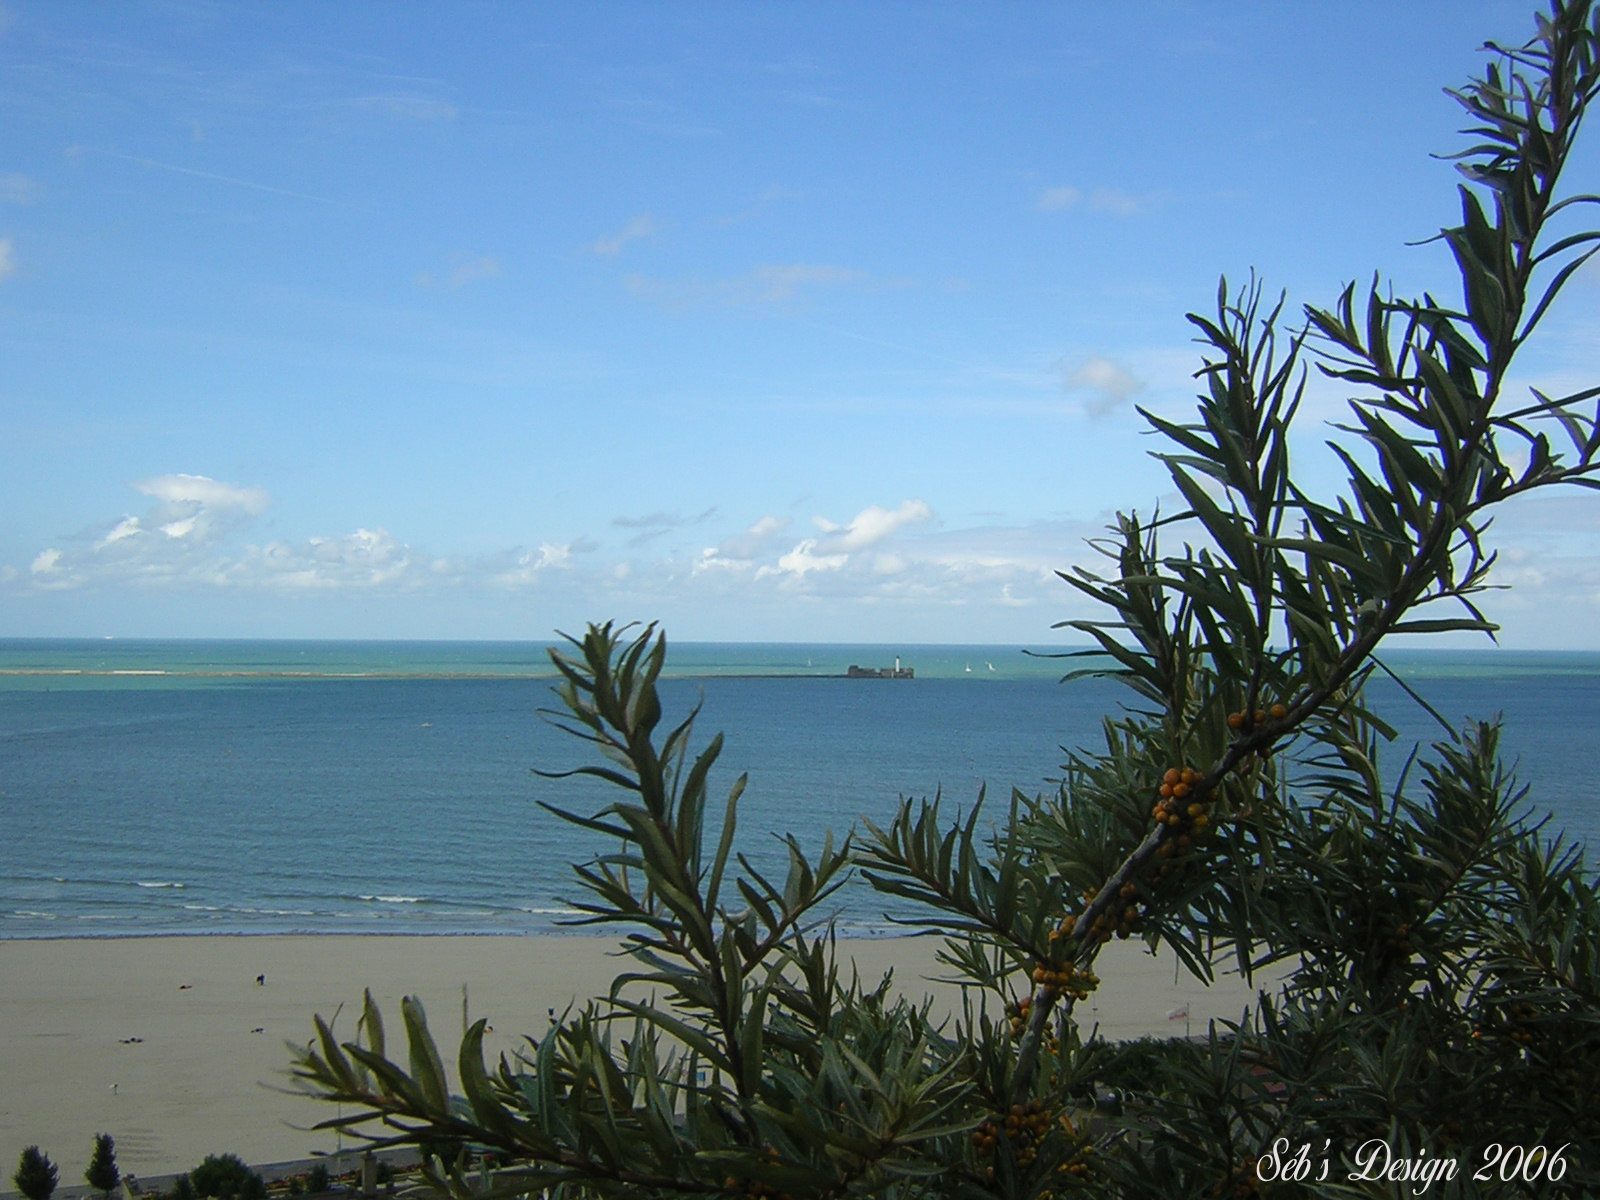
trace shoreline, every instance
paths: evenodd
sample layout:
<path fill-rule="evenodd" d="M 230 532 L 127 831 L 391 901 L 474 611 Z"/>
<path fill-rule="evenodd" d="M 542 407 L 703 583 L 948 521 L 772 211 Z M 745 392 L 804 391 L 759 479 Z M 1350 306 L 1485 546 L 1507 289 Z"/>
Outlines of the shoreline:
<path fill-rule="evenodd" d="M 540 1034 L 552 1015 L 604 994 L 621 968 L 619 939 L 591 934 L 205 934 L 0 939 L 0 1056 L 6 1084 L 0 1096 L 0 1150 L 9 1155 L 35 1143 L 58 1165 L 63 1186 L 81 1180 L 96 1132 L 112 1133 L 122 1170 L 146 1179 L 191 1169 L 209 1154 L 235 1153 L 251 1164 L 296 1161 L 349 1148 L 352 1138 L 307 1132 L 309 1126 L 336 1115 L 333 1108 L 289 1090 L 290 1045 L 305 1045 L 314 1035 L 313 1017 L 336 1018 L 335 1033 L 350 1037 L 365 988 L 396 1027 L 402 996 L 420 996 L 444 1061 L 453 1063 L 460 1033 L 470 1019 L 486 1018 L 493 1028 L 484 1045 L 491 1060 Z M 1077 1010 L 1084 1025 L 1113 1040 L 1203 1031 L 1211 1019 L 1235 1020 L 1256 1003 L 1255 990 L 1223 975 L 1210 989 L 1132 941 L 1108 944 L 1096 967 L 1105 984 Z M 874 982 L 891 970 L 899 992 L 931 999 L 938 1014 L 959 1011 L 959 987 L 933 978 L 947 973 L 935 960 L 937 937 L 840 938 L 841 967 Z M 1189 1018 L 1168 1019 L 1181 1008 Z"/>

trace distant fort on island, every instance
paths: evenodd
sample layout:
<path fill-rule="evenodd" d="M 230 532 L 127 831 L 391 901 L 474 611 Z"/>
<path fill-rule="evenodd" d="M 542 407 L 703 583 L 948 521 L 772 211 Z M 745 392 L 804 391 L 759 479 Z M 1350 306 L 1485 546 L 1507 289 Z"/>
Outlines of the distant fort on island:
<path fill-rule="evenodd" d="M 848 667 L 846 677 L 852 679 L 914 679 L 914 668 L 902 667 L 900 658 L 897 656 L 893 667 L 876 668 L 864 667 L 853 664 Z"/>

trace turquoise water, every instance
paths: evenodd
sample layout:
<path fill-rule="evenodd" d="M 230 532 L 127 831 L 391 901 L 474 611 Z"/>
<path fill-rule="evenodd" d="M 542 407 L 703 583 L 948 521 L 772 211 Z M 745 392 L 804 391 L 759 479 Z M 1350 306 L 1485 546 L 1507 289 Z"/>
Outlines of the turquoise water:
<path fill-rule="evenodd" d="M 583 764 L 583 747 L 538 717 L 553 701 L 546 647 L 530 643 L 171 642 L 0 642 L 0 936 L 104 936 L 148 933 L 271 932 L 517 933 L 554 930 L 571 912 L 570 864 L 608 848 L 540 808 L 539 801 L 590 811 L 612 798 L 591 780 L 544 781 L 532 773 Z M 1047 791 L 1067 748 L 1096 743 L 1100 719 L 1128 695 L 1107 681 L 1055 682 L 1069 665 L 1006 647 L 673 646 L 663 693 L 671 716 L 703 703 L 702 739 L 719 729 L 728 735 L 717 787 L 748 770 L 742 843 L 757 863 L 773 864 L 777 833 L 793 831 L 815 846 L 825 831 L 888 818 L 901 796 L 943 793 L 951 805 L 969 806 L 986 783 L 997 794 Z M 1553 812 L 1553 826 L 1600 846 L 1600 802 L 1569 781 L 1600 774 L 1600 654 L 1414 652 L 1392 656 L 1397 671 L 1454 721 L 1505 712 L 1507 752 L 1520 756 L 1535 810 Z M 863 885 L 841 892 L 840 920 L 851 932 L 887 932 L 894 910 Z M 1375 693 L 1407 743 L 1439 736 L 1430 719 L 1386 683 Z M 838 678 L 850 664 L 891 667 L 897 654 L 916 679 L 856 681 Z"/>
<path fill-rule="evenodd" d="M 80 675 L 99 679 L 308 678 L 427 677 L 488 678 L 542 678 L 556 675 L 547 655 L 552 642 L 293 641 L 104 639 L 100 640 L 0 639 L 0 687 L 25 687 L 29 678 L 58 684 Z M 683 677 L 780 676 L 821 677 L 845 675 L 849 666 L 889 667 L 899 658 L 921 678 L 1014 679 L 1056 679 L 1065 671 L 1062 663 L 1018 646 L 670 643 L 666 675 Z"/>

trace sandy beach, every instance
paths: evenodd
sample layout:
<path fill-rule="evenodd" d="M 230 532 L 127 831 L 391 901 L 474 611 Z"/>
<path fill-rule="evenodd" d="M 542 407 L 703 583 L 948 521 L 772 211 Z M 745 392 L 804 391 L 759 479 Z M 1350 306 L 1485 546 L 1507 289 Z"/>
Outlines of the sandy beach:
<path fill-rule="evenodd" d="M 503 1052 L 546 1026 L 549 1012 L 604 992 L 618 967 L 615 940 L 585 937 L 489 937 L 174 937 L 0 941 L 0 1163 L 5 1164 L 3 1191 L 22 1147 L 37 1143 L 59 1166 L 62 1185 L 80 1184 L 96 1132 L 112 1133 L 122 1171 L 147 1178 L 190 1169 L 209 1153 L 234 1153 L 255 1164 L 301 1159 L 342 1148 L 336 1137 L 306 1130 L 334 1113 L 329 1106 L 276 1090 L 288 1086 L 289 1043 L 306 1043 L 313 1034 L 313 1015 L 330 1016 L 344 1006 L 336 1028 L 352 1037 L 363 988 L 371 988 L 397 1037 L 401 996 L 421 996 L 446 1063 L 451 1064 L 464 1017 L 490 1020 L 490 1050 Z M 1255 994 L 1232 977 L 1207 990 L 1135 943 L 1112 943 L 1096 967 L 1105 984 L 1079 1015 L 1114 1038 L 1201 1032 L 1211 1018 L 1236 1018 Z M 928 981 L 940 974 L 933 939 L 863 939 L 841 943 L 869 979 L 892 967 L 900 990 L 949 1005 L 956 989 Z M 1187 1006 L 1188 1020 L 1167 1015 Z"/>

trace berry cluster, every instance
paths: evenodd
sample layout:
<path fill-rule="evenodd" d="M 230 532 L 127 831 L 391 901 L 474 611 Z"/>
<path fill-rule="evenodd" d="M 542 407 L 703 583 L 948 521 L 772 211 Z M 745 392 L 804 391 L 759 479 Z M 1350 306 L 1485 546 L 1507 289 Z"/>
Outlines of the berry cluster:
<path fill-rule="evenodd" d="M 1203 779 L 1199 772 L 1190 767 L 1174 768 L 1165 771 L 1159 790 L 1159 799 L 1150 812 L 1156 823 L 1166 825 L 1174 836 L 1157 851 L 1165 857 L 1172 853 L 1170 846 L 1175 843 L 1180 849 L 1191 845 L 1192 837 L 1206 828 L 1210 819 L 1207 813 L 1208 796 L 1198 789 Z"/>
<path fill-rule="evenodd" d="M 1123 884 L 1119 892 L 1119 898 L 1125 903 L 1119 913 L 1114 914 L 1116 936 L 1121 940 L 1143 931 L 1143 919 L 1140 907 L 1141 903 L 1140 888 L 1132 882 Z"/>
<path fill-rule="evenodd" d="M 1079 970 L 1074 963 L 1068 962 L 1059 967 L 1053 967 L 1042 962 L 1034 968 L 1032 977 L 1035 984 L 1046 992 L 1068 995 L 1081 1001 L 1098 986 L 1099 978 L 1090 970 Z"/>
<path fill-rule="evenodd" d="M 1025 1033 L 1032 1008 L 1032 998 L 1025 996 L 1006 1008 L 1012 1040 L 1020 1039 Z M 1041 1041 L 1041 1047 L 1046 1053 L 1055 1054 L 1059 1052 L 1060 1045 L 1058 1037 L 1054 1034 L 1046 1034 Z"/>
<path fill-rule="evenodd" d="M 1506 1006 L 1504 1012 L 1510 1038 L 1521 1046 L 1530 1046 L 1534 1040 L 1534 1025 L 1539 1016 L 1539 1008 L 1531 1002 L 1518 1000 Z"/>
<path fill-rule="evenodd" d="M 1245 711 L 1234 712 L 1228 715 L 1227 722 L 1230 729 L 1236 732 L 1244 732 L 1267 723 L 1268 720 L 1280 720 L 1288 714 L 1288 707 L 1281 703 L 1275 703 L 1268 709 L 1257 709 L 1253 712 Z"/>
<path fill-rule="evenodd" d="M 1113 906 L 1097 916 L 1089 929 L 1086 941 L 1106 943 L 1114 936 L 1123 939 L 1142 931 L 1143 921 L 1141 892 L 1137 885 L 1129 883 L 1123 885 L 1118 894 L 1123 903 L 1121 907 Z M 1067 915 L 1050 935 L 1051 942 L 1072 935 L 1078 926 L 1077 915 Z M 1098 894 L 1098 889 L 1090 889 L 1083 894 L 1085 905 L 1092 903 Z M 1035 982 L 1046 982 L 1035 973 Z"/>
<path fill-rule="evenodd" d="M 1008 1007 L 1008 1014 L 1012 1039 L 1020 1038 L 1025 1031 L 1032 1004 L 1032 998 L 1025 996 Z"/>
<path fill-rule="evenodd" d="M 1383 944 L 1386 949 L 1404 955 L 1410 955 L 1413 949 L 1412 926 L 1408 923 L 1399 923 L 1383 937 Z"/>
<path fill-rule="evenodd" d="M 1089 1160 L 1091 1148 L 1085 1145 L 1071 1158 L 1058 1167 L 1058 1172 L 1069 1175 L 1077 1179 L 1084 1179 L 1090 1174 L 1091 1168 Z"/>
<path fill-rule="evenodd" d="M 1042 1101 L 1035 1099 L 1026 1105 L 1014 1104 L 998 1123 L 992 1119 L 982 1122 L 974 1132 L 972 1140 L 979 1157 L 988 1157 L 993 1154 L 1002 1128 L 1008 1141 L 1015 1149 L 1017 1164 L 1022 1167 L 1030 1166 L 1036 1160 L 1038 1144 L 1049 1131 L 1052 1120 Z"/>

